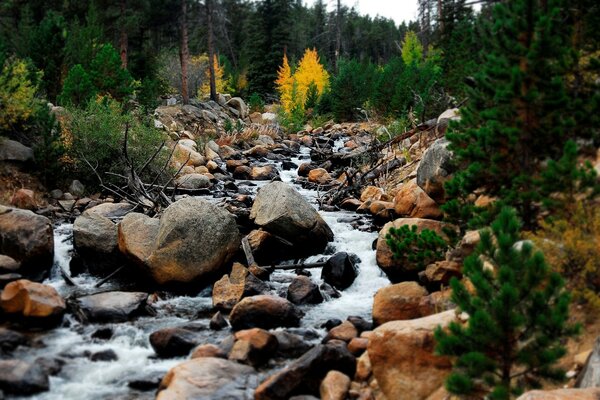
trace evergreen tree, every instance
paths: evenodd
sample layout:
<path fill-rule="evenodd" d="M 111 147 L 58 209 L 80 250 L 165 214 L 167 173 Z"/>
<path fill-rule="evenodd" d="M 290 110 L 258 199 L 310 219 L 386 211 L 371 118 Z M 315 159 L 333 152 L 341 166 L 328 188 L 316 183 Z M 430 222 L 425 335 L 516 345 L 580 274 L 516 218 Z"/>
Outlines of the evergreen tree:
<path fill-rule="evenodd" d="M 362 64 L 355 60 L 341 60 L 339 67 L 339 72 L 332 81 L 330 94 L 332 105 L 332 110 L 336 118 L 342 121 L 351 120 L 359 116 L 359 110 L 363 107 L 365 102 L 369 99 L 371 91 L 371 85 L 373 80 L 374 68 L 370 65 Z"/>
<path fill-rule="evenodd" d="M 99 50 L 91 65 L 90 76 L 94 85 L 100 94 L 108 94 L 115 99 L 120 101 L 133 92 L 132 82 L 132 78 L 128 71 L 121 67 L 121 60 L 118 52 L 109 44 L 105 44 Z"/>
<path fill-rule="evenodd" d="M 60 104 L 64 106 L 85 107 L 95 94 L 96 90 L 88 74 L 80 64 L 76 64 L 69 72 L 65 80 L 62 91 L 58 99 Z"/>
<path fill-rule="evenodd" d="M 481 231 L 481 242 L 476 252 L 465 260 L 463 274 L 471 282 L 473 289 L 469 290 L 456 277 L 451 280 L 452 301 L 470 317 L 464 325 L 458 322 L 451 323 L 447 331 L 439 328 L 435 331 L 438 354 L 457 357 L 452 374 L 446 380 L 446 388 L 453 394 L 483 396 L 489 394 L 490 399 L 503 400 L 521 394 L 526 388 L 538 388 L 544 380 L 557 381 L 564 379 L 564 371 L 553 365 L 567 352 L 561 341 L 565 338 L 576 333 L 578 327 L 567 324 L 570 295 L 563 288 L 564 283 L 560 275 L 550 270 L 541 252 L 534 251 L 530 243 L 519 241 L 520 223 L 513 209 L 503 208 L 490 230 Z"/>
<path fill-rule="evenodd" d="M 536 179 L 543 167 L 543 161 L 560 157 L 565 141 L 574 136 L 572 112 L 574 104 L 567 95 L 565 84 L 568 74 L 574 63 L 570 31 L 562 22 L 566 3 L 562 0 L 516 0 L 494 6 L 492 20 L 488 22 L 481 42 L 486 51 L 484 61 L 475 77 L 476 86 L 469 92 L 469 101 L 461 111 L 462 120 L 458 126 L 447 134 L 460 168 L 447 186 L 447 195 L 451 200 L 445 205 L 445 211 L 464 225 L 473 213 L 479 212 L 466 197 L 476 189 L 482 189 L 487 194 L 515 207 L 529 227 L 535 219 L 534 205 L 540 198 Z"/>

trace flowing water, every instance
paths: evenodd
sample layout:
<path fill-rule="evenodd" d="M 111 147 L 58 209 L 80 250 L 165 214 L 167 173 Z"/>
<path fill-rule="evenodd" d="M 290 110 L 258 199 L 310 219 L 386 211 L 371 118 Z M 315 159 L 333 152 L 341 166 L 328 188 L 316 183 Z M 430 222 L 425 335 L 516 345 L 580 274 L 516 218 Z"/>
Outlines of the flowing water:
<path fill-rule="evenodd" d="M 195 320 L 197 315 L 208 315 L 213 304 L 209 291 L 205 290 L 195 297 L 179 296 L 153 303 L 158 312 L 156 316 L 140 318 L 132 322 L 107 324 L 82 324 L 69 315 L 62 327 L 40 334 L 37 339 L 41 345 L 21 349 L 14 357 L 29 361 L 58 358 L 67 359 L 66 363 L 58 376 L 51 377 L 51 389 L 32 398 L 43 400 L 84 399 L 88 400 L 121 399 L 154 399 L 154 391 L 142 392 L 131 389 L 127 384 L 134 379 L 159 379 L 169 369 L 185 358 L 159 359 L 155 357 L 148 338 L 153 331 Z M 326 333 L 320 326 L 327 320 L 333 318 L 344 319 L 349 315 L 361 316 L 370 321 L 374 292 L 389 283 L 377 266 L 372 245 L 378 234 L 355 229 L 350 223 L 361 218 L 354 212 L 320 212 L 334 233 L 335 238 L 328 248 L 327 253 L 343 251 L 356 254 L 360 259 L 360 273 L 352 286 L 342 292 L 340 298 L 329 300 L 318 305 L 301 307 L 306 314 L 301 323 L 303 328 L 314 330 L 320 337 Z M 55 268 L 47 283 L 53 286 L 65 297 L 73 293 L 73 287 L 67 286 L 59 272 L 61 268 L 69 272 L 72 225 L 64 224 L 55 229 Z M 79 291 L 90 293 L 114 289 L 109 281 L 100 290 L 93 287 L 99 280 L 86 274 L 74 278 Z M 295 275 L 292 271 L 276 271 L 271 275 L 273 293 L 281 292 Z M 88 355 L 104 350 L 113 350 L 119 358 L 115 361 L 91 361 Z M 217 332 L 206 329 L 200 333 L 205 336 L 205 343 L 218 343 L 227 336 L 229 332 Z M 318 192 L 295 185 L 302 195 L 316 208 Z M 111 327 L 114 335 L 108 340 L 93 339 L 92 334 L 102 327 Z M 294 171 L 280 171 L 282 180 L 291 184 L 298 176 Z M 320 269 L 310 269 L 311 277 L 316 283 L 321 284 Z M 298 157 L 292 160 L 298 164 L 307 158 L 308 149 L 304 147 Z M 323 259 L 323 254 L 308 258 L 308 262 Z M 198 320 L 208 326 L 208 318 Z M 337 141 L 337 148 L 344 143 Z"/>

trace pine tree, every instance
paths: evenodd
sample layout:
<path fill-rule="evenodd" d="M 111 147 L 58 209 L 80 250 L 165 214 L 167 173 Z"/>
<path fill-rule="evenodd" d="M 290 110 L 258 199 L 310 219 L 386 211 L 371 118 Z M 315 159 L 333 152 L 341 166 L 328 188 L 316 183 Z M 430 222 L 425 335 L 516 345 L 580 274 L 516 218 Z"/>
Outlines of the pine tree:
<path fill-rule="evenodd" d="M 86 107 L 88 102 L 92 99 L 95 94 L 96 90 L 88 74 L 80 64 L 76 64 L 69 72 L 65 80 L 62 91 L 58 99 L 60 104 L 64 106 Z"/>
<path fill-rule="evenodd" d="M 516 0 L 499 4 L 494 7 L 492 20 L 487 23 L 482 45 L 486 52 L 484 60 L 475 76 L 475 87 L 469 91 L 469 101 L 461 111 L 462 121 L 446 135 L 455 154 L 459 170 L 448 184 L 446 192 L 449 200 L 444 211 L 456 218 L 466 218 L 481 211 L 475 208 L 467 197 L 476 189 L 482 189 L 484 193 L 516 208 L 529 227 L 535 220 L 535 203 L 541 200 L 535 180 L 543 168 L 543 161 L 560 157 L 566 141 L 574 136 L 572 112 L 574 104 L 567 95 L 566 86 L 567 75 L 575 62 L 569 27 L 561 22 L 565 11 L 565 0 Z M 458 221 L 464 225 L 467 221 Z"/>
<path fill-rule="evenodd" d="M 446 330 L 438 328 L 435 333 L 438 354 L 456 357 L 453 371 L 446 381 L 446 388 L 453 394 L 482 396 L 489 394 L 490 399 L 501 400 L 508 399 L 521 393 L 528 388 L 537 388 L 544 380 L 557 381 L 564 379 L 564 371 L 554 365 L 567 352 L 561 340 L 576 333 L 579 327 L 567 323 L 570 297 L 559 274 L 551 271 L 544 258 L 543 253 L 534 250 L 529 242 L 519 242 L 520 223 L 513 208 L 503 208 L 491 228 L 481 231 L 481 242 L 476 252 L 465 260 L 463 273 L 472 285 L 471 290 L 454 277 L 451 282 L 452 300 L 469 318 L 465 325 L 453 321 Z"/>
<path fill-rule="evenodd" d="M 94 85 L 100 94 L 108 94 L 113 98 L 120 101 L 133 92 L 132 84 L 133 80 L 129 72 L 121 66 L 122 61 L 118 53 L 111 44 L 105 44 L 99 50 L 91 65 L 90 76 Z"/>

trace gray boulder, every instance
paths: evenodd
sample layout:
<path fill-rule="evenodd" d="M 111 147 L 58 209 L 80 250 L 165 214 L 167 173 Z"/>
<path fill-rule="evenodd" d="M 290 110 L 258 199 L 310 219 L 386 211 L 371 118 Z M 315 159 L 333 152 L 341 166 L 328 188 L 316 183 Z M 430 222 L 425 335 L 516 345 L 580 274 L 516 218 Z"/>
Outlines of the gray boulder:
<path fill-rule="evenodd" d="M 117 230 L 117 226 L 114 222 L 98 213 L 84 213 L 75 220 L 73 227 L 73 242 L 74 248 L 84 264 L 91 273 L 100 274 L 114 270 L 119 259 L 120 254 L 118 250 Z"/>
<path fill-rule="evenodd" d="M 115 291 L 113 292 L 104 292 L 78 298 L 74 304 L 78 312 L 79 316 L 90 322 L 125 322 L 137 316 L 146 314 L 146 302 L 149 294 L 141 292 L 125 292 Z"/>
<path fill-rule="evenodd" d="M 595 342 L 594 347 L 587 360 L 585 365 L 579 375 L 576 385 L 577 388 L 587 388 L 600 387 L 600 337 L 598 337 Z"/>
<path fill-rule="evenodd" d="M 191 174 L 187 174 L 180 177 L 176 180 L 176 184 L 180 187 L 186 189 L 199 189 L 211 187 L 210 180 L 207 176 L 197 173 L 193 173 Z"/>
<path fill-rule="evenodd" d="M 43 371 L 42 367 L 36 364 L 31 364 L 21 360 L 0 360 L 0 390 L 9 393 L 17 395 L 29 395 L 49 390 L 49 379 L 47 374 Z"/>
<path fill-rule="evenodd" d="M 443 184 L 448 180 L 453 172 L 452 160 L 453 154 L 448 148 L 449 142 L 446 138 L 442 138 L 437 140 L 427 149 L 422 158 L 417 169 L 417 185 L 427 193 L 432 199 L 438 203 L 443 203 L 445 194 Z"/>
<path fill-rule="evenodd" d="M 238 112 L 241 119 L 245 119 L 248 115 L 248 108 L 244 101 L 240 98 L 238 97 L 234 97 L 227 102 L 226 105 L 234 109 Z"/>
<path fill-rule="evenodd" d="M 322 251 L 333 238 L 333 233 L 330 228 L 315 209 L 291 186 L 282 182 L 273 182 L 266 185 L 259 190 L 252 208 L 250 218 L 259 226 L 269 233 L 279 236 L 293 243 L 297 252 L 303 255 L 317 254 Z"/>
<path fill-rule="evenodd" d="M 32 149 L 16 141 L 11 140 L 3 138 L 0 138 L 0 161 L 21 162 L 26 162 L 34 160 L 34 153 Z"/>

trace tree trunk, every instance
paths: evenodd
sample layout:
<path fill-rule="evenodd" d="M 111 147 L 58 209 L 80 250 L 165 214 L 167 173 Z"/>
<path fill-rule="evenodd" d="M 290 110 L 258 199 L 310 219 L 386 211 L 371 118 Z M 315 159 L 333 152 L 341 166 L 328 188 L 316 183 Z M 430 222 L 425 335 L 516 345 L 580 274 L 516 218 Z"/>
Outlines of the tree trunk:
<path fill-rule="evenodd" d="M 183 104 L 189 104 L 188 83 L 188 65 L 189 55 L 188 40 L 187 17 L 187 0 L 181 0 L 180 36 L 180 48 L 179 50 L 181 70 L 181 93 L 183 100 Z"/>
<path fill-rule="evenodd" d="M 212 15 L 213 13 L 212 0 L 206 0 L 207 27 L 208 29 L 208 44 L 209 66 L 210 93 L 210 97 L 212 101 L 217 101 L 216 83 L 215 74 L 214 62 L 215 58 L 214 48 L 213 27 L 213 22 Z"/>
<path fill-rule="evenodd" d="M 335 61 L 335 66 L 336 72 L 338 69 L 339 60 L 341 49 L 341 1 L 337 0 L 336 26 L 336 38 Z"/>
<path fill-rule="evenodd" d="M 120 37 L 119 41 L 121 64 L 122 68 L 126 70 L 128 63 L 128 37 L 125 20 L 126 18 L 125 13 L 126 15 L 126 0 L 120 0 Z"/>

